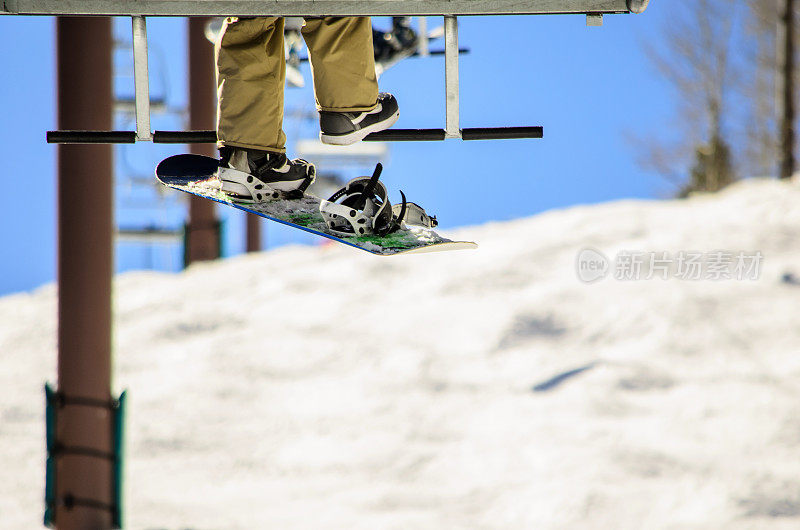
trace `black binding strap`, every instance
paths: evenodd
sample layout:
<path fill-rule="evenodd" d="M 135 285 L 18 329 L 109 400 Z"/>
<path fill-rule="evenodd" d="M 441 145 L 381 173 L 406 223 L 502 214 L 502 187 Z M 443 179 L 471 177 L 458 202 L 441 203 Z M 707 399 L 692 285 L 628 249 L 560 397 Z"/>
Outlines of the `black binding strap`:
<path fill-rule="evenodd" d="M 355 209 L 363 211 L 366 206 L 366 202 L 373 197 L 375 187 L 381 175 L 383 167 L 381 163 L 377 163 L 373 173 L 362 192 L 361 200 L 357 203 Z"/>
<path fill-rule="evenodd" d="M 68 493 L 60 498 L 56 499 L 56 505 L 63 506 L 69 510 L 77 506 L 82 506 L 107 511 L 114 513 L 117 509 L 116 505 L 107 503 L 100 501 L 75 496 L 70 493 Z"/>
<path fill-rule="evenodd" d="M 402 222 L 404 217 L 406 213 L 407 202 L 406 197 L 402 190 L 399 191 L 401 195 L 402 201 L 401 209 L 398 216 L 396 217 L 393 216 L 392 219 L 383 230 L 376 232 L 380 236 L 382 237 L 397 230 L 402 226 Z"/>
<path fill-rule="evenodd" d="M 54 456 L 73 455 L 105 459 L 113 462 L 116 460 L 116 456 L 110 452 L 103 451 L 93 448 L 81 446 L 66 446 L 57 441 L 50 452 L 50 454 Z"/>
<path fill-rule="evenodd" d="M 62 392 L 55 392 L 55 402 L 59 408 L 63 408 L 66 406 L 81 406 L 102 408 L 110 410 L 116 410 L 119 406 L 119 402 L 114 399 L 105 400 L 80 396 L 68 396 Z"/>

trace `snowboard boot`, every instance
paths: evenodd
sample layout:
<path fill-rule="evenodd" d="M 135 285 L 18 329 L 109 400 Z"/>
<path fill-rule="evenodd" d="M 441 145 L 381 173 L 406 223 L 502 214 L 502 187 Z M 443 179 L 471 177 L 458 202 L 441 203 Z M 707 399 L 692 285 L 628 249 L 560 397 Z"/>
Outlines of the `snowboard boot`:
<path fill-rule="evenodd" d="M 368 134 L 386 129 L 392 126 L 399 117 L 399 110 L 397 100 L 390 94 L 381 92 L 378 96 L 378 102 L 376 108 L 367 112 L 336 112 L 320 111 L 320 139 L 324 144 L 343 145 L 349 145 L 364 139 Z"/>
<path fill-rule="evenodd" d="M 288 159 L 285 154 L 224 146 L 220 150 L 220 158 L 218 176 L 222 184 L 222 191 L 239 202 L 255 203 L 283 199 L 292 199 L 301 198 L 304 192 L 313 182 L 316 175 L 315 166 L 303 159 Z"/>

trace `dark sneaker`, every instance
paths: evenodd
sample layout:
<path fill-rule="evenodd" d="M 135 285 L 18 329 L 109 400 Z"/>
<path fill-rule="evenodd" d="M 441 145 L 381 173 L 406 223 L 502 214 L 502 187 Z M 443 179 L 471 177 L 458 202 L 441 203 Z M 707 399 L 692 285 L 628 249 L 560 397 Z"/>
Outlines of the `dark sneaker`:
<path fill-rule="evenodd" d="M 219 178 L 222 183 L 222 191 L 240 202 L 263 202 L 285 198 L 289 199 L 302 197 L 303 193 L 315 180 L 315 166 L 303 159 L 289 160 L 285 154 L 230 147 L 220 148 Z"/>
<path fill-rule="evenodd" d="M 399 117 L 399 109 L 396 99 L 390 94 L 381 92 L 378 96 L 378 102 L 376 108 L 367 112 L 334 112 L 320 111 L 320 139 L 323 143 L 337 145 L 348 145 L 358 142 L 371 133 L 383 130 L 392 126 Z"/>

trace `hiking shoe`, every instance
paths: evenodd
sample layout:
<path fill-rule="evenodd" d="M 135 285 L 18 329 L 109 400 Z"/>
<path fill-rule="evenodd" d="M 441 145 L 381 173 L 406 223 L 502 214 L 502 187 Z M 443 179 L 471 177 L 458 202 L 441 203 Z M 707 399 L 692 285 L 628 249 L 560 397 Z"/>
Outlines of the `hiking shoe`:
<path fill-rule="evenodd" d="M 371 133 L 383 130 L 392 126 L 399 117 L 399 109 L 396 99 L 389 93 L 379 93 L 377 106 L 373 110 L 365 112 L 336 112 L 320 111 L 320 139 L 324 144 L 343 145 L 348 145 L 358 142 Z"/>
<path fill-rule="evenodd" d="M 265 202 L 271 200 L 301 198 L 305 190 L 313 183 L 316 174 L 314 165 L 302 159 L 288 159 L 285 154 L 232 147 L 221 147 L 218 177 L 222 183 L 222 191 L 240 202 Z"/>

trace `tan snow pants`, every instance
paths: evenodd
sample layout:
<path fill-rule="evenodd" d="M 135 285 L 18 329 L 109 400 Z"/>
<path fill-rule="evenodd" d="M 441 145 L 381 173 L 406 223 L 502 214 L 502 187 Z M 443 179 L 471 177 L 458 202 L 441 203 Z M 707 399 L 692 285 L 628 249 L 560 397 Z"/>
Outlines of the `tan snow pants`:
<path fill-rule="evenodd" d="M 218 92 L 217 133 L 219 147 L 225 145 L 285 153 L 285 135 L 282 129 L 285 75 L 284 19 L 279 17 L 237 18 L 233 17 L 226 20 L 215 48 Z M 369 111 L 376 107 L 378 91 L 374 63 L 371 22 L 370 17 L 326 17 L 306 20 L 301 32 L 309 50 L 317 110 L 334 111 Z"/>

